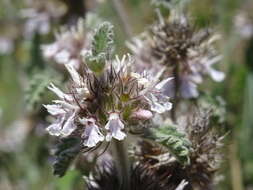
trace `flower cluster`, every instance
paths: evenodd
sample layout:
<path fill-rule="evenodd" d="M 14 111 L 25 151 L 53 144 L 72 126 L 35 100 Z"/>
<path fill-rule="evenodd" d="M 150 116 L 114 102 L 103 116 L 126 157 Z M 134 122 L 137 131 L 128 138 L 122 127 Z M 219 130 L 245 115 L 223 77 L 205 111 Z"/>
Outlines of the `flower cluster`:
<path fill-rule="evenodd" d="M 20 15 L 26 20 L 24 28 L 24 33 L 25 37 L 30 38 L 35 33 L 43 34 L 47 34 L 50 32 L 51 28 L 51 21 L 61 16 L 65 13 L 65 9 L 63 5 L 59 3 L 53 3 L 49 1 L 28 1 L 28 6 L 32 8 L 30 8 L 22 9 Z"/>
<path fill-rule="evenodd" d="M 61 32 L 56 34 L 56 40 L 54 43 L 42 46 L 43 54 L 46 59 L 50 59 L 54 61 L 59 64 L 68 64 L 74 66 L 77 70 L 82 62 L 83 64 L 83 60 L 81 56 L 81 53 L 83 50 L 88 48 L 89 36 L 89 32 L 86 32 L 85 29 L 84 23 L 82 19 L 81 19 L 77 22 L 77 26 L 73 27 L 70 29 L 62 28 Z"/>
<path fill-rule="evenodd" d="M 253 27 L 251 15 L 247 14 L 247 12 L 246 11 L 242 11 L 235 15 L 234 22 L 235 31 L 241 36 L 239 37 L 241 37 L 245 39 L 250 39 L 253 35 Z"/>
<path fill-rule="evenodd" d="M 208 75 L 215 81 L 219 82 L 223 80 L 225 76 L 223 73 L 214 69 L 213 65 L 220 61 L 222 57 L 218 55 L 213 45 L 212 45 L 219 37 L 219 35 L 210 35 L 210 31 L 206 30 L 196 31 L 194 28 L 184 16 L 179 16 L 173 13 L 168 20 L 166 20 L 160 16 L 160 21 L 152 26 L 149 33 L 144 33 L 139 39 L 138 37 L 134 38 L 132 43 L 127 44 L 134 54 L 140 68 L 151 68 L 155 72 L 163 67 L 166 67 L 166 75 L 174 77 L 176 79 L 167 84 L 167 95 L 171 97 L 176 96 L 184 98 L 196 98 L 199 94 L 197 89 L 197 85 L 203 82 L 203 76 Z"/>
<path fill-rule="evenodd" d="M 202 108 L 193 110 L 193 112 L 188 113 L 180 119 L 179 124 L 176 129 L 178 134 L 173 134 L 170 126 L 163 126 L 161 129 L 170 133 L 171 139 L 166 140 L 167 142 L 171 141 L 173 145 L 161 146 L 161 144 L 143 139 L 131 148 L 132 158 L 137 160 L 139 164 L 147 166 L 153 169 L 153 172 L 157 175 L 166 176 L 170 175 L 171 177 L 166 182 L 171 185 L 175 185 L 181 180 L 185 180 L 189 183 L 186 189 L 211 189 L 217 181 L 213 180 L 220 175 L 217 172 L 222 162 L 224 155 L 222 152 L 224 136 L 219 135 L 219 133 L 216 127 L 222 127 L 219 123 L 214 124 L 213 115 L 213 111 Z M 182 156 L 183 152 L 179 151 L 184 145 L 184 137 L 187 137 L 187 141 L 191 142 L 190 148 L 190 152 L 188 152 L 189 160 L 189 164 L 180 164 L 179 160 L 176 156 Z M 166 133 L 164 133 L 161 139 L 165 140 Z M 171 151 L 173 148 L 178 151 L 178 153 Z M 164 121 L 165 124 L 169 122 Z M 182 139 L 179 141 L 176 139 Z"/>
<path fill-rule="evenodd" d="M 153 78 L 148 77 L 147 73 L 140 74 L 132 72 L 132 65 L 133 61 L 130 56 L 124 56 L 121 60 L 116 56 L 115 61 L 107 61 L 101 73 L 92 72 L 87 66 L 80 75 L 70 63 L 65 65 L 72 78 L 72 82 L 67 93 L 65 93 L 52 84 L 48 87 L 61 99 L 53 101 L 55 104 L 45 106 L 50 114 L 56 117 L 55 122 L 50 125 L 47 129 L 51 135 L 66 137 L 70 135 L 78 135 L 83 141 L 84 147 L 93 147 L 104 140 L 109 141 L 113 138 L 119 140 L 123 140 L 126 136 L 127 132 L 131 132 L 132 128 L 139 125 L 142 122 L 151 119 L 153 112 L 160 113 L 170 110 L 172 106 L 169 101 L 169 97 L 163 94 L 164 86 L 169 82 L 170 78 L 158 82 L 158 79 L 161 74 Z"/>

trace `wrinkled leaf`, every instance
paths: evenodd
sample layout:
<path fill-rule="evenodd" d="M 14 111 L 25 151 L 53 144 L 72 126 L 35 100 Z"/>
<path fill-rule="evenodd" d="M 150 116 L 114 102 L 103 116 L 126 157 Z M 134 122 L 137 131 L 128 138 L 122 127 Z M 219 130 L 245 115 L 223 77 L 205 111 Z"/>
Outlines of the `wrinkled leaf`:
<path fill-rule="evenodd" d="M 55 153 L 56 159 L 53 165 L 54 171 L 54 175 L 56 175 L 60 177 L 64 176 L 67 170 L 74 159 L 77 156 L 81 149 L 81 141 L 79 138 L 75 137 L 69 137 L 61 140 L 61 142 L 57 145 Z"/>
<path fill-rule="evenodd" d="M 189 164 L 190 161 L 189 156 L 191 147 L 191 143 L 190 142 L 183 133 L 180 133 L 175 126 L 164 126 L 166 127 L 156 128 L 152 130 L 156 138 L 155 138 L 157 142 L 161 144 L 165 147 L 168 148 L 169 152 L 173 154 L 179 162 L 183 163 L 184 164 Z"/>
<path fill-rule="evenodd" d="M 107 57 L 111 55 L 114 48 L 114 39 L 113 41 L 114 35 L 113 26 L 112 24 L 108 22 L 105 22 L 101 24 L 95 32 L 92 43 L 92 52 L 93 56 L 97 56 L 101 53 L 104 53 L 108 56 Z"/>

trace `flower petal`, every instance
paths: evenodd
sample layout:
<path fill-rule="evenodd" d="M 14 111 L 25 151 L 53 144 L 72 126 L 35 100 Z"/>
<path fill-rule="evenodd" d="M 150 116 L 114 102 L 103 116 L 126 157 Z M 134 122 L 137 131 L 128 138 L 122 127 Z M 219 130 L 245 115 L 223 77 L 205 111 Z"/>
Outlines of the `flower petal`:
<path fill-rule="evenodd" d="M 51 115 L 57 115 L 64 114 L 67 112 L 61 108 L 63 107 L 57 104 L 53 104 L 51 105 L 43 105 Z"/>
<path fill-rule="evenodd" d="M 199 96 L 198 90 L 197 89 L 197 85 L 194 83 L 188 80 L 182 80 L 181 83 L 180 89 L 180 93 L 183 98 L 195 98 Z"/>
<path fill-rule="evenodd" d="M 223 72 L 215 70 L 216 69 L 211 69 L 210 68 L 209 73 L 211 77 L 214 81 L 219 82 L 223 81 L 225 77 L 225 74 Z"/>
<path fill-rule="evenodd" d="M 67 50 L 62 50 L 56 54 L 55 58 L 56 62 L 63 64 L 67 64 L 69 60 L 71 55 L 70 54 Z"/>
<path fill-rule="evenodd" d="M 64 93 L 52 83 L 50 83 L 50 86 L 49 84 L 48 89 L 55 93 L 59 98 L 64 99 L 64 97 L 67 95 Z"/>
<path fill-rule="evenodd" d="M 73 65 L 67 64 L 65 66 L 70 74 L 74 82 L 79 86 L 81 86 L 82 81 L 81 83 L 81 77 L 75 69 Z"/>
<path fill-rule="evenodd" d="M 45 129 L 49 132 L 50 135 L 56 136 L 59 136 L 61 133 L 61 125 L 57 123 L 54 123 L 50 125 Z"/>
<path fill-rule="evenodd" d="M 104 140 L 104 136 L 103 135 L 100 131 L 98 127 L 95 123 L 95 120 L 92 118 L 88 119 L 84 118 L 79 120 L 80 122 L 81 123 L 85 125 L 85 130 L 83 134 L 82 133 L 82 138 L 84 138 L 85 139 L 83 144 L 88 147 L 92 147 L 96 146 L 97 143 Z"/>
<path fill-rule="evenodd" d="M 170 78 L 165 79 L 160 82 L 155 86 L 156 88 L 157 89 L 163 91 L 163 89 L 165 89 L 169 82 L 170 84 L 171 82 L 171 80 L 175 78 L 171 77 L 168 77 Z"/>
<path fill-rule="evenodd" d="M 159 94 L 155 96 L 154 94 L 150 94 L 150 98 L 146 97 L 145 97 L 146 99 L 149 103 L 151 107 L 151 110 L 155 112 L 160 113 L 160 114 L 165 112 L 171 110 L 172 106 L 172 103 L 169 102 L 169 97 L 165 96 L 166 95 Z"/>
<path fill-rule="evenodd" d="M 109 130 L 109 132 L 106 137 L 106 141 L 110 141 L 112 137 L 118 140 L 123 140 L 126 136 L 126 134 L 120 130 L 123 129 L 124 129 L 124 125 L 121 120 L 120 121 L 119 114 L 117 113 L 111 113 L 109 117 L 109 120 L 105 126 L 105 129 Z"/>
<path fill-rule="evenodd" d="M 70 135 L 77 127 L 74 122 L 74 118 L 76 113 L 73 113 L 67 120 L 62 128 L 61 133 L 61 135 L 65 137 Z"/>
<path fill-rule="evenodd" d="M 43 56 L 47 58 L 51 58 L 56 54 L 59 49 L 59 46 L 55 43 L 47 45 L 42 45 L 42 48 L 41 48 L 43 52 Z"/>

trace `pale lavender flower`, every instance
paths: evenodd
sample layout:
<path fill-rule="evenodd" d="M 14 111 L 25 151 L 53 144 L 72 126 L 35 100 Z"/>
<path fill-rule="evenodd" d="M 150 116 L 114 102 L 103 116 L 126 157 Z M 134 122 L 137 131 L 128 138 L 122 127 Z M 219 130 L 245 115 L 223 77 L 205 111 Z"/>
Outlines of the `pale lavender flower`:
<path fill-rule="evenodd" d="M 56 104 L 48 105 L 44 105 L 44 106 L 50 114 L 57 118 L 55 122 L 48 127 L 47 130 L 51 135 L 60 136 L 69 136 L 77 127 L 75 123 L 75 118 L 78 113 L 80 110 L 80 108 L 75 99 L 75 98 L 70 95 L 63 92 L 53 84 L 51 84 L 48 88 L 58 96 L 61 100 L 56 100 L 52 101 Z M 75 75 L 77 75 L 73 68 L 68 67 L 68 71 L 69 70 L 72 77 L 73 77 L 73 81 L 78 82 L 81 86 L 80 81 L 76 81 L 77 79 Z"/>
<path fill-rule="evenodd" d="M 85 129 L 82 135 L 83 139 L 84 137 L 84 142 L 83 144 L 88 147 L 93 147 L 97 145 L 97 143 L 98 143 L 104 140 L 104 136 L 103 135 L 100 131 L 98 126 L 96 125 L 95 120 L 96 119 L 90 118 L 88 119 L 84 118 L 85 119 L 80 119 L 80 123 L 84 125 L 85 127 Z"/>
<path fill-rule="evenodd" d="M 64 14 L 66 10 L 62 4 L 58 3 L 56 4 L 50 1 L 33 1 L 27 2 L 27 4 L 29 8 L 22 9 L 20 13 L 21 17 L 25 19 L 24 32 L 25 37 L 30 38 L 36 33 L 43 35 L 48 34 L 51 30 L 51 22 Z"/>
<path fill-rule="evenodd" d="M 69 29 L 63 28 L 60 32 L 55 35 L 56 36 L 56 40 L 52 44 L 42 45 L 42 48 L 43 54 L 46 59 L 50 59 L 54 61 L 59 64 L 66 64 L 71 65 L 78 69 L 83 62 L 83 59 L 81 55 L 84 50 L 88 48 L 88 46 L 90 39 L 90 32 L 86 31 L 85 30 L 84 22 L 81 18 L 77 23 L 77 25 Z"/>
<path fill-rule="evenodd" d="M 24 31 L 25 36 L 29 38 L 35 33 L 43 34 L 47 34 L 49 33 L 51 28 L 50 23 L 50 15 L 46 12 L 38 12 L 37 10 L 33 9 L 24 9 L 26 10 L 22 10 L 22 15 L 26 20 L 27 18 L 24 28 L 25 26 L 25 33 Z"/>
<path fill-rule="evenodd" d="M 248 14 L 247 15 L 246 11 L 241 11 L 236 15 L 234 19 L 234 23 L 235 31 L 243 38 L 248 39 L 252 37 L 253 35 L 253 25 L 252 20 Z"/>
<path fill-rule="evenodd" d="M 118 140 L 123 140 L 126 136 L 126 135 L 122 130 L 124 129 L 124 125 L 121 120 L 120 117 L 119 113 L 115 112 L 113 112 L 109 114 L 109 120 L 105 126 L 105 129 L 109 131 L 109 132 L 106 137 L 106 140 L 109 141 L 110 141 L 112 137 Z"/>
<path fill-rule="evenodd" d="M 169 96 L 163 92 L 165 92 L 165 90 L 166 84 L 171 80 L 174 78 L 167 78 L 162 81 L 154 86 L 152 85 L 151 85 L 148 87 L 153 89 L 148 93 L 146 93 L 144 97 L 148 102 L 150 106 L 151 111 L 152 111 L 156 112 L 160 114 L 170 110 L 172 109 L 172 103 L 169 102 Z M 159 77 L 154 77 L 157 78 Z M 160 75 L 159 73 L 158 75 Z"/>
<path fill-rule="evenodd" d="M 8 54 L 12 52 L 14 48 L 14 43 L 12 39 L 4 36 L 0 36 L 0 54 Z"/>
<path fill-rule="evenodd" d="M 153 116 L 153 112 L 159 113 L 163 113 L 171 109 L 171 104 L 168 96 L 164 94 L 164 86 L 171 78 L 159 82 L 162 71 L 153 77 L 145 72 L 139 74 L 132 71 L 132 64 L 134 60 L 128 55 L 120 59 L 116 56 L 115 60 L 111 62 L 106 62 L 105 66 L 101 72 L 99 77 L 86 67 L 84 72 L 78 73 L 74 66 L 67 64 L 65 66 L 71 77 L 69 92 L 65 93 L 51 83 L 49 89 L 59 97 L 59 100 L 54 100 L 52 105 L 44 105 L 48 111 L 56 120 L 47 128 L 48 132 L 52 135 L 64 137 L 71 135 L 76 135 L 83 140 L 84 147 L 93 147 L 104 141 L 104 136 L 107 142 L 114 138 L 118 140 L 126 139 L 127 133 L 131 133 L 134 127 L 140 123 L 150 120 Z"/>
<path fill-rule="evenodd" d="M 225 79 L 225 75 L 224 73 L 213 68 L 212 66 L 217 63 L 222 59 L 222 56 L 217 56 L 209 60 L 205 59 L 203 60 L 204 64 L 203 64 L 205 68 L 204 72 L 210 76 L 214 81 L 219 82 L 223 81 Z"/>
<path fill-rule="evenodd" d="M 57 104 L 49 105 L 44 105 L 44 106 L 48 111 L 51 114 L 56 117 L 57 117 L 57 119 L 54 123 L 47 127 L 47 131 L 52 135 L 59 136 L 68 136 L 75 130 L 77 126 L 75 125 L 74 120 L 76 115 L 79 110 L 79 108 L 69 104 L 63 101 L 56 101 Z"/>

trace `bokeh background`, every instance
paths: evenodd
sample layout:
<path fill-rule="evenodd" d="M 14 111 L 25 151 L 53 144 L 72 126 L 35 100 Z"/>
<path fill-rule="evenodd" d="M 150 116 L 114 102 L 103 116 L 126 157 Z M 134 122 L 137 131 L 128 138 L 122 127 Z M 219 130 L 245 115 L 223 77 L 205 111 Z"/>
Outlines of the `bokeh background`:
<path fill-rule="evenodd" d="M 62 178 L 53 177 L 51 165 L 52 161 L 51 152 L 52 140 L 45 131 L 45 111 L 41 104 L 49 102 L 52 98 L 52 94 L 39 89 L 38 85 L 42 86 L 52 82 L 64 80 L 64 76 L 54 72 L 46 79 L 34 78 L 34 73 L 48 75 L 43 71 L 52 72 L 44 68 L 55 67 L 53 63 L 44 60 L 41 51 L 41 45 L 54 42 L 54 34 L 62 25 L 69 26 L 75 24 L 79 17 L 86 18 L 88 13 L 92 12 L 102 20 L 111 22 L 115 25 L 116 42 L 118 54 L 128 52 L 125 42 L 144 31 L 156 19 L 155 6 L 149 0 L 25 0 L 0 0 L 0 140 L 0 190 L 57 190 L 84 189 L 84 181 L 81 170 L 83 166 L 76 170 L 71 170 Z M 223 35 L 219 46 L 223 59 L 220 65 L 226 74 L 226 81 L 216 84 L 206 84 L 212 95 L 222 97 L 226 102 L 226 129 L 228 133 L 226 141 L 225 158 L 221 172 L 223 176 L 219 189 L 224 190 L 253 190 L 253 77 L 253 0 L 188 0 L 186 7 L 196 27 L 211 27 Z M 161 6 L 162 13 L 166 15 L 167 9 Z M 181 3 L 186 0 L 178 0 L 174 3 Z M 32 95 L 33 88 L 37 88 Z"/>

